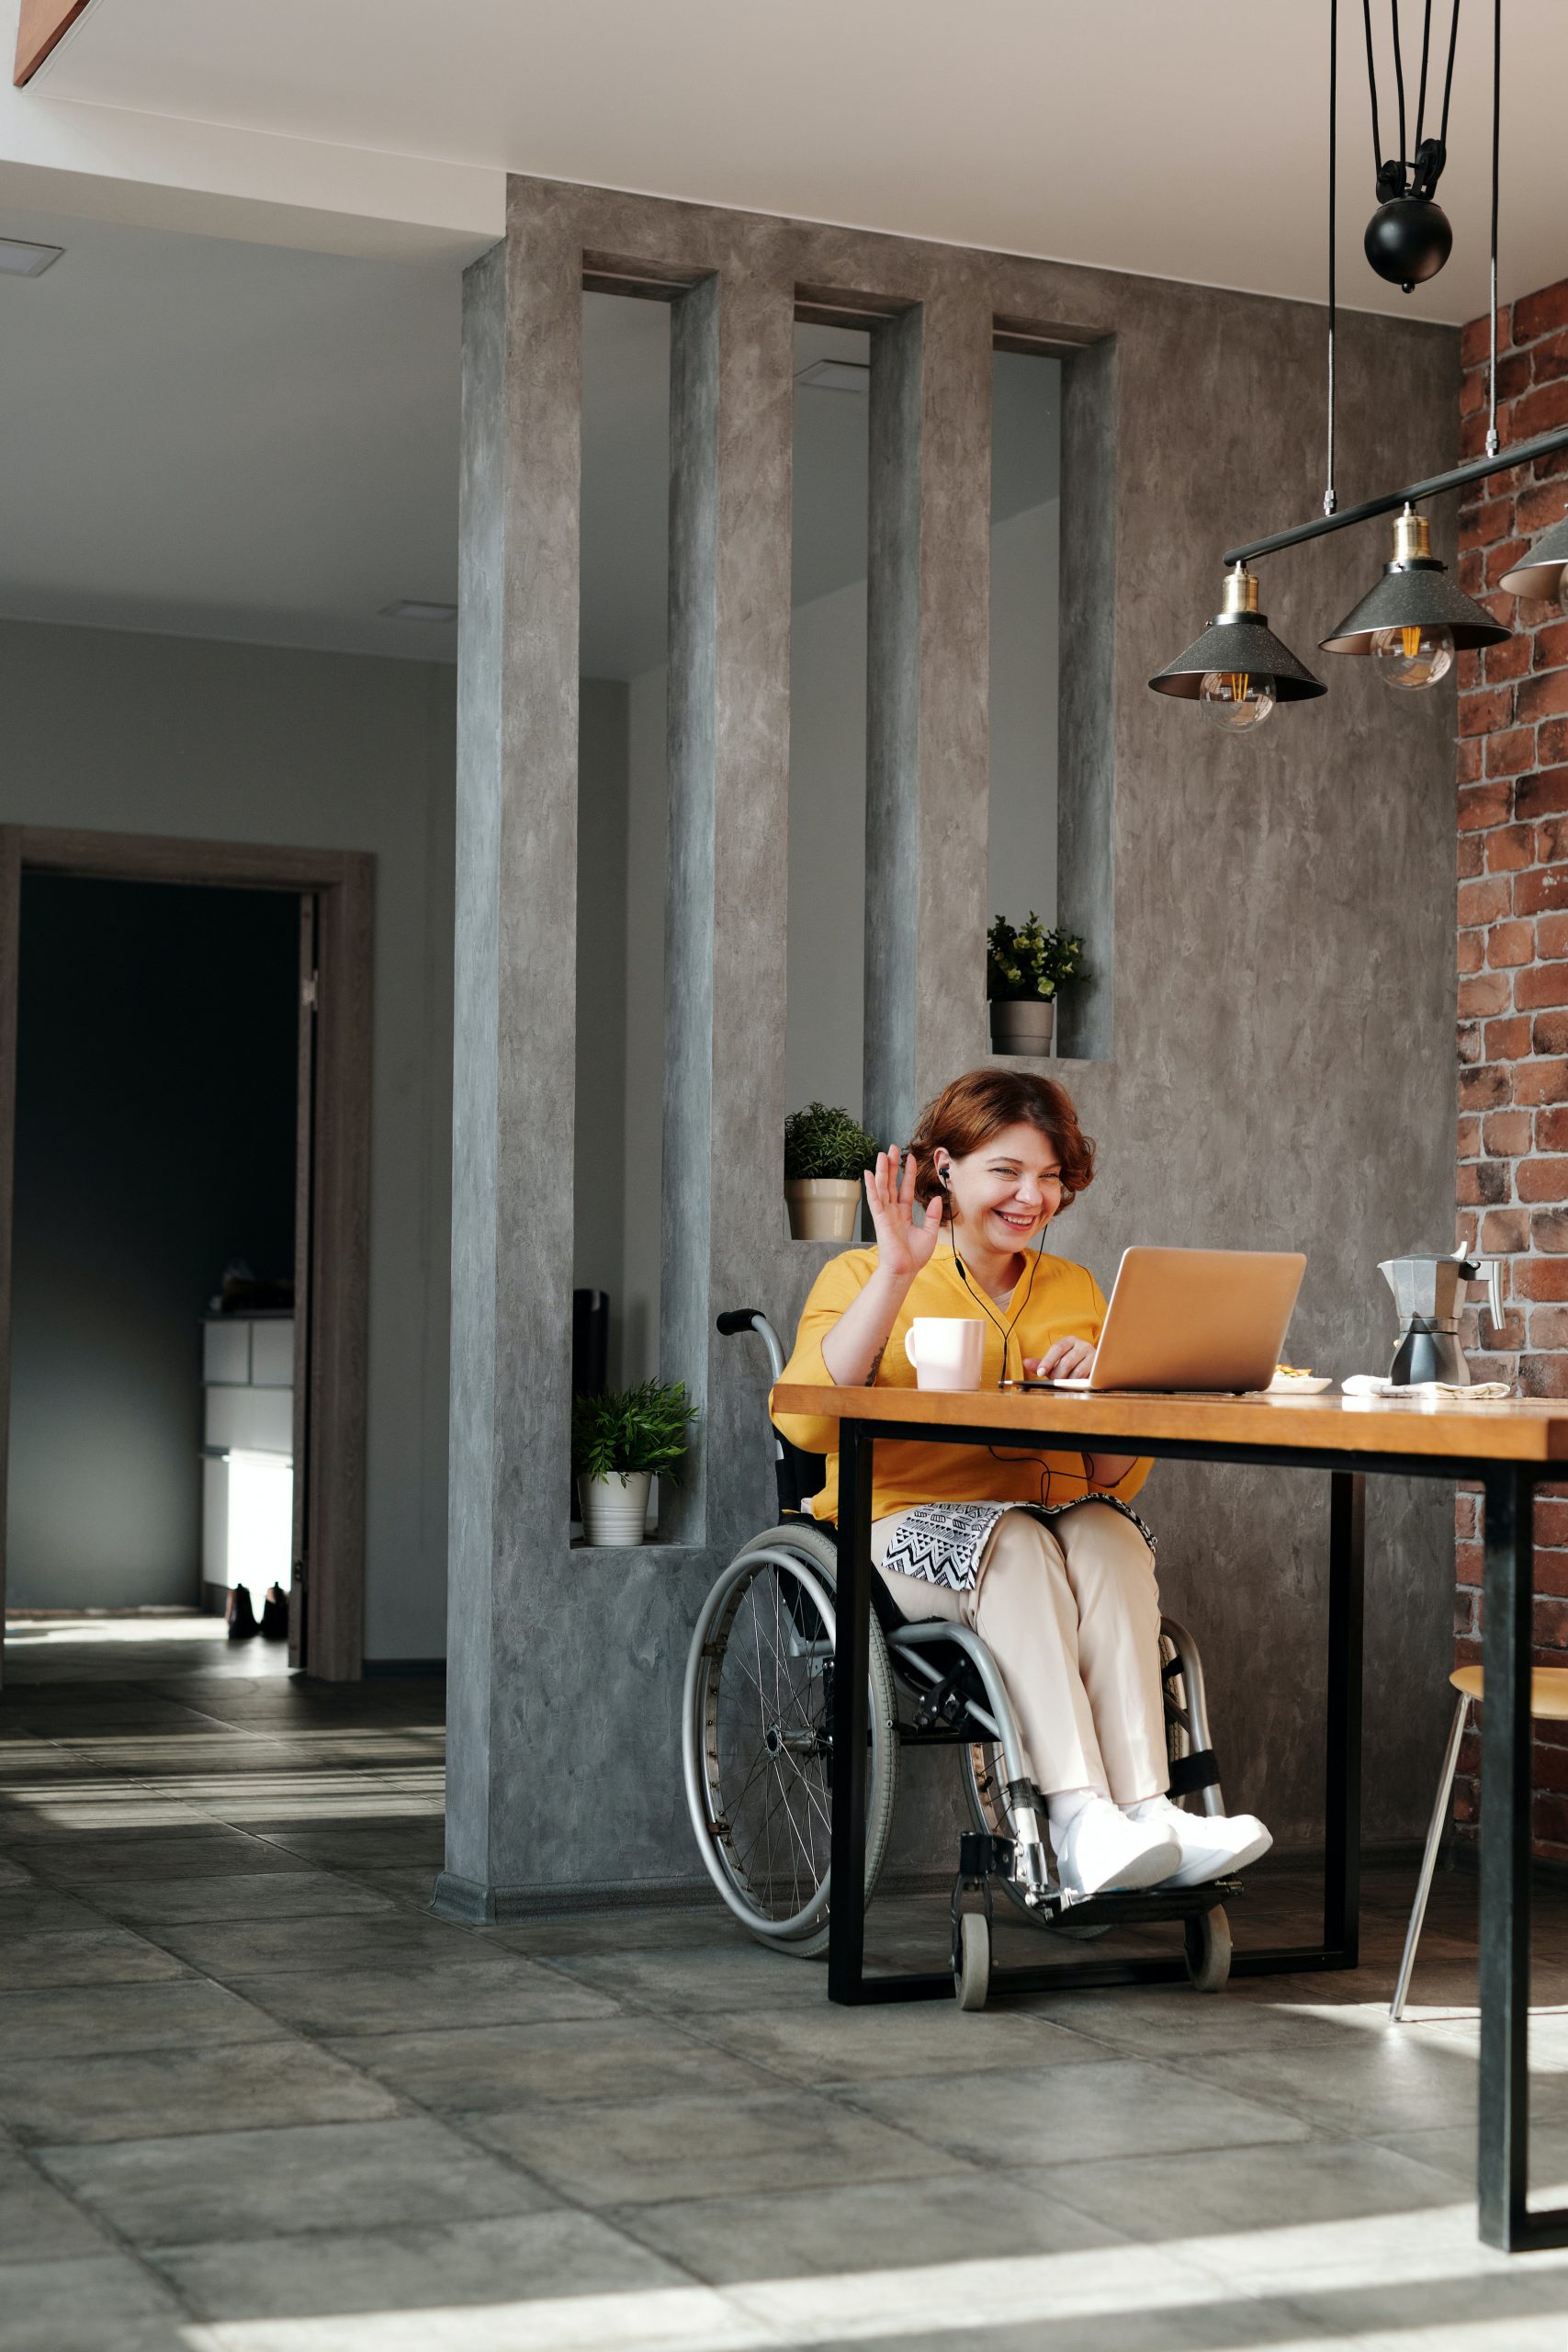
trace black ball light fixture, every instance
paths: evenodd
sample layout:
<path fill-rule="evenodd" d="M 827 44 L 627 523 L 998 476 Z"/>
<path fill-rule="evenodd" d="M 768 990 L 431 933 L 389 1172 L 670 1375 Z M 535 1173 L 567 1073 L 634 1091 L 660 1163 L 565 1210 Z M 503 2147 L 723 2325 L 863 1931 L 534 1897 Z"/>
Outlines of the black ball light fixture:
<path fill-rule="evenodd" d="M 1432 0 L 1425 1 L 1414 158 L 1405 161 L 1405 94 L 1396 0 L 1393 0 L 1392 30 L 1400 152 L 1396 158 L 1384 158 L 1381 132 L 1371 0 L 1362 0 L 1378 208 L 1367 225 L 1363 243 L 1366 260 L 1376 274 L 1407 292 L 1436 276 L 1450 259 L 1453 243 L 1452 227 L 1434 195 L 1447 160 L 1447 136 L 1459 20 L 1459 0 L 1453 0 L 1439 130 L 1434 138 L 1424 137 L 1432 23 Z"/>

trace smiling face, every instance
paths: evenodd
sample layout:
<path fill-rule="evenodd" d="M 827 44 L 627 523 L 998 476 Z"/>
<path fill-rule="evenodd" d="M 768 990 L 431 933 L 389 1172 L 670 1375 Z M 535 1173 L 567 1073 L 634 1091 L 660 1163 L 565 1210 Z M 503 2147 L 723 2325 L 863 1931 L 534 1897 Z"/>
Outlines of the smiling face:
<path fill-rule="evenodd" d="M 1000 1129 L 977 1149 L 956 1159 L 940 1148 L 933 1156 L 938 1169 L 947 1176 L 946 1196 L 953 1217 L 971 1250 L 978 1246 L 998 1253 L 1021 1250 L 1044 1227 L 1063 1203 L 1061 1156 L 1054 1141 L 1031 1123 L 1021 1123 Z"/>

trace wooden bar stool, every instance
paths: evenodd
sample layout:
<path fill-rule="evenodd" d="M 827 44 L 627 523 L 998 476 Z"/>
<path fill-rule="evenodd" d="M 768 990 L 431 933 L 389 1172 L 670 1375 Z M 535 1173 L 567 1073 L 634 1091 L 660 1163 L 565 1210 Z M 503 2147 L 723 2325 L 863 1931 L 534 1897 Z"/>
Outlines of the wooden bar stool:
<path fill-rule="evenodd" d="M 1449 1679 L 1460 1695 L 1447 1748 L 1391 2011 L 1393 2022 L 1402 2018 L 1441 1840 L 1446 1825 L 1464 1728 L 1471 1702 L 1483 1698 L 1483 1672 L 1480 1665 L 1468 1665 L 1456 1669 Z M 1568 1720 L 1568 1668 L 1534 1668 L 1531 1674 L 1530 1712 L 1535 1720 Z"/>

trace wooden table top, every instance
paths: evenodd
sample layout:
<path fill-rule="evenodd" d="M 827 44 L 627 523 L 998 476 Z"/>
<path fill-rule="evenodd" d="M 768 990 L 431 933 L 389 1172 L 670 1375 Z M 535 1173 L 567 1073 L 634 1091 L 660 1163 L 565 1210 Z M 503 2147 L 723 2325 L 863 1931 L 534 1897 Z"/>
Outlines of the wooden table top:
<path fill-rule="evenodd" d="M 1016 1430 L 1021 1438 L 1044 1436 L 1071 1449 L 1081 1432 L 1100 1446 L 1118 1438 L 1282 1447 L 1355 1453 L 1427 1455 L 1505 1462 L 1568 1462 L 1568 1401 L 1507 1398 L 1462 1404 L 1345 1396 L 1333 1389 L 1317 1396 L 1218 1396 L 1134 1392 L 932 1391 L 902 1386 L 829 1387 L 780 1383 L 772 1393 L 774 1411 L 825 1419 Z"/>

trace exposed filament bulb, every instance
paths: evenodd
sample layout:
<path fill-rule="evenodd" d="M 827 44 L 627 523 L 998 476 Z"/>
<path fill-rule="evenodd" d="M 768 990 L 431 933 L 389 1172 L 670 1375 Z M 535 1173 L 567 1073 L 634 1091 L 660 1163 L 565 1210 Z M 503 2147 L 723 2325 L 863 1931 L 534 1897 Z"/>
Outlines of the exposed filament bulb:
<path fill-rule="evenodd" d="M 1227 732 L 1241 732 L 1263 723 L 1274 707 L 1275 698 L 1270 679 L 1243 671 L 1216 671 L 1206 673 L 1201 680 L 1198 697 L 1201 708 L 1213 724 Z"/>

